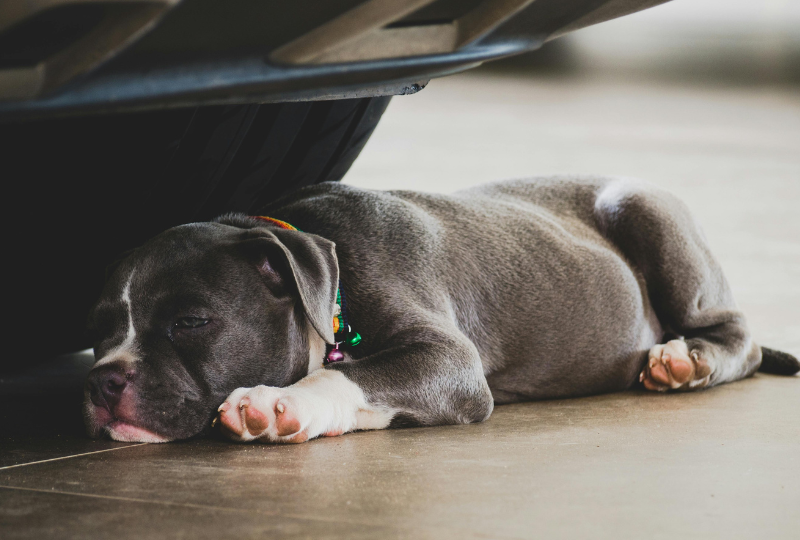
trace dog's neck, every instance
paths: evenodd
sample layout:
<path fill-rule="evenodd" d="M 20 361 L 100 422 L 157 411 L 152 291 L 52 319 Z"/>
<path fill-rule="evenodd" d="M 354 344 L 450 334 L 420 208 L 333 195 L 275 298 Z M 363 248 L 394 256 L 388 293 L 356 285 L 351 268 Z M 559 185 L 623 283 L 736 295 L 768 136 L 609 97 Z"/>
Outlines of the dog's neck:
<path fill-rule="evenodd" d="M 324 359 L 326 355 L 326 344 L 324 340 L 317 332 L 310 323 L 307 323 L 307 337 L 309 348 L 309 357 L 308 372 L 309 374 L 323 367 Z"/>

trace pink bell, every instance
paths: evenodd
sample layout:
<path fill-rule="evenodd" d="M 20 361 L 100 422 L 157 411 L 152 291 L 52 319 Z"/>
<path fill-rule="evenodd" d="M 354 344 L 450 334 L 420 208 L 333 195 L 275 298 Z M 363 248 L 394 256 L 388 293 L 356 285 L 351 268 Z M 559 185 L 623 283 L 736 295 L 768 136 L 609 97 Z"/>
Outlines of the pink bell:
<path fill-rule="evenodd" d="M 338 348 L 338 344 L 336 344 L 332 350 L 328 353 L 326 358 L 328 363 L 342 361 L 344 356 L 342 352 Z"/>

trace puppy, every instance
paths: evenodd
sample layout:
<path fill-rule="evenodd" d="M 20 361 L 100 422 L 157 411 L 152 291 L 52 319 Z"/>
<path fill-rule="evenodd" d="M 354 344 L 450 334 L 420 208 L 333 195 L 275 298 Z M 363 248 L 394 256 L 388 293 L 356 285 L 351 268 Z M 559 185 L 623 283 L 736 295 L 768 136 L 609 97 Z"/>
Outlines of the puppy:
<path fill-rule="evenodd" d="M 293 443 L 360 430 L 478 422 L 488 419 L 495 404 L 589 395 L 642 386 L 650 391 L 693 391 L 744 378 L 759 369 L 791 375 L 800 369 L 796 358 L 755 344 L 719 265 L 687 208 L 673 196 L 641 182 L 608 178 L 573 179 L 559 177 L 497 183 L 445 196 L 402 191 L 376 192 L 331 182 L 305 188 L 262 210 L 267 219 L 229 214 L 209 223 L 193 223 L 168 230 L 133 252 L 114 271 L 89 319 L 96 333 L 96 363 L 86 383 L 85 418 L 89 434 L 124 441 L 165 442 L 220 431 L 235 441 Z"/>

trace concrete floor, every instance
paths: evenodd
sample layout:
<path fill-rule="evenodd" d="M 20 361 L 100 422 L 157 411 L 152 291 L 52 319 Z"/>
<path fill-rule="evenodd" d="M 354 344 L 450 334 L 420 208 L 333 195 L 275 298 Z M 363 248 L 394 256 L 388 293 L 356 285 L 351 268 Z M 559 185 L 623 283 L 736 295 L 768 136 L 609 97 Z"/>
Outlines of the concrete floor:
<path fill-rule="evenodd" d="M 242 538 L 259 537 L 294 538 L 797 538 L 800 522 L 800 377 L 763 376 L 694 394 L 660 395 L 638 392 L 498 407 L 488 422 L 478 425 L 358 433 L 294 446 L 237 445 L 215 440 L 139 446 L 82 438 L 78 389 L 91 357 L 78 355 L 53 362 L 34 378 L 0 381 L 0 536 L 4 538 Z M 417 96 L 397 98 L 347 179 L 350 183 L 372 187 L 448 191 L 483 181 L 551 172 L 613 173 L 645 178 L 678 193 L 695 209 L 760 342 L 800 356 L 800 93 L 795 88 L 659 86 L 605 80 L 529 78 L 496 73 L 469 74 L 435 82 Z"/>

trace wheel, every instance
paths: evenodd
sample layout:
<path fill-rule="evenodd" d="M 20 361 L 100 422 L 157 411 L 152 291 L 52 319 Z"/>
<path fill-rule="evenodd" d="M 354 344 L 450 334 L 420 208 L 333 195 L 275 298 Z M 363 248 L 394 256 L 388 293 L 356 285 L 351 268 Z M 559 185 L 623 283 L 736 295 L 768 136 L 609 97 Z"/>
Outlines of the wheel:
<path fill-rule="evenodd" d="M 7 267 L 12 266 L 5 307 L 15 321 L 5 328 L 13 342 L 4 357 L 5 369 L 23 366 L 34 359 L 89 347 L 84 320 L 101 290 L 106 266 L 124 251 L 137 246 L 164 229 L 182 223 L 205 220 L 230 211 L 249 212 L 292 190 L 319 182 L 340 180 L 359 154 L 389 102 L 389 97 L 276 104 L 202 107 L 0 124 L 0 151 L 6 195 Z"/>

